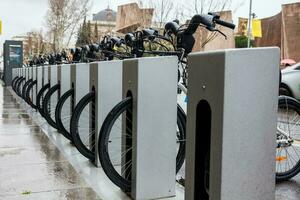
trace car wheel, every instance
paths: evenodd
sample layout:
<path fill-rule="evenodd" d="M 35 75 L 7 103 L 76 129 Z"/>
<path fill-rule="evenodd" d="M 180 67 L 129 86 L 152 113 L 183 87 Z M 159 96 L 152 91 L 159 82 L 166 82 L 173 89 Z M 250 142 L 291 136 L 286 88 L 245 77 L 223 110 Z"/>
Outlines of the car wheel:
<path fill-rule="evenodd" d="M 289 88 L 288 87 L 284 85 L 280 85 L 279 91 L 279 95 L 288 96 L 293 97 L 293 96 Z"/>

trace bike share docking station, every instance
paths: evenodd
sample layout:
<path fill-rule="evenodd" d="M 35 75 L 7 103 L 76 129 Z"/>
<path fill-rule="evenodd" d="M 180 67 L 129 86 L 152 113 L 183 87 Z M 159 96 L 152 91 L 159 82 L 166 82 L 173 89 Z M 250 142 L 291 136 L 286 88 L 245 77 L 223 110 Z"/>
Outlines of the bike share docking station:
<path fill-rule="evenodd" d="M 32 77 L 31 79 L 32 74 L 31 71 L 32 73 L 32 68 L 30 67 L 26 67 L 25 70 L 25 80 L 24 84 L 22 88 L 20 88 L 21 91 L 21 95 L 24 101 L 26 102 L 28 101 L 24 98 L 26 94 L 26 90 L 28 86 L 32 81 Z"/>
<path fill-rule="evenodd" d="M 20 76 L 19 72 L 20 68 L 13 68 L 12 71 L 12 84 L 15 80 L 16 82 L 16 79 Z"/>
<path fill-rule="evenodd" d="M 108 61 L 95 62 L 90 64 L 90 86 L 89 90 L 95 93 L 95 108 L 90 108 L 90 112 L 95 112 L 94 118 L 90 124 L 90 128 L 96 132 L 95 137 L 90 140 L 90 146 L 95 145 L 94 151 L 95 153 L 95 164 L 98 168 L 100 165 L 98 151 L 98 145 L 97 143 L 100 130 L 103 122 L 107 115 L 111 110 L 114 106 L 122 100 L 122 72 L 123 68 L 122 61 L 118 60 Z M 114 150 L 121 153 L 121 143 L 120 148 Z M 120 165 L 121 159 L 121 154 L 118 165 Z M 95 144 L 94 140 L 96 141 L 96 145 Z M 121 124 L 118 125 L 121 126 Z"/>
<path fill-rule="evenodd" d="M 36 78 L 37 82 L 36 89 L 36 96 L 37 94 L 41 89 L 43 86 L 43 66 L 37 66 L 36 69 Z"/>
<path fill-rule="evenodd" d="M 49 73 L 50 81 L 49 79 L 50 87 L 51 88 L 55 87 L 57 88 L 57 92 L 53 94 L 52 94 L 50 103 L 50 107 L 53 109 L 55 109 L 57 103 L 60 96 L 60 91 L 61 73 L 61 65 L 53 65 L 49 67 L 50 71 Z M 55 114 L 52 110 L 52 115 L 56 115 Z M 56 101 L 52 101 L 55 99 L 56 99 Z M 55 118 L 55 116 L 52 117 Z"/>
<path fill-rule="evenodd" d="M 26 70 L 27 69 L 23 67 L 22 69 L 21 67 L 21 77 L 22 77 L 18 83 L 17 92 L 18 90 L 18 96 L 20 96 L 21 98 L 22 93 L 22 89 L 26 81 L 27 75 Z"/>
<path fill-rule="evenodd" d="M 98 147 L 97 143 L 98 139 L 98 134 L 100 131 L 101 125 L 107 115 L 114 105 L 121 101 L 122 93 L 122 61 L 103 61 L 87 64 L 77 64 L 75 67 L 71 68 L 71 82 L 74 86 L 74 102 L 75 106 L 74 113 L 71 120 L 72 137 L 74 144 L 82 155 L 89 159 L 95 166 L 99 167 L 100 165 L 98 153 Z M 72 126 L 78 126 L 77 130 Z M 79 120 L 83 118 L 84 120 Z"/>
<path fill-rule="evenodd" d="M 194 199 L 211 200 L 252 200 L 256 199 L 275 200 L 275 139 L 277 115 L 279 48 L 254 48 L 239 50 L 225 50 L 191 54 L 188 59 L 189 67 L 189 79 L 187 117 L 186 164 L 185 199 L 190 200 Z"/>
<path fill-rule="evenodd" d="M 31 73 L 31 77 L 33 82 L 32 83 L 33 87 L 32 85 L 32 90 L 29 97 L 31 101 L 31 103 L 32 101 L 34 105 L 36 101 L 37 91 L 37 81 L 38 77 L 37 72 L 37 68 L 38 67 L 34 66 L 30 68 L 32 69 Z"/>
<path fill-rule="evenodd" d="M 71 68 L 75 68 L 75 65 L 67 64 L 63 64 L 60 68 L 60 80 L 59 78 L 60 84 L 60 94 L 61 96 L 72 89 L 74 89 L 74 84 L 75 80 L 72 79 L 71 72 Z M 67 99 L 68 103 L 67 105 L 70 105 L 68 109 L 64 109 L 62 114 L 64 115 L 62 116 L 71 116 L 72 112 L 73 108 L 74 110 L 74 105 L 72 108 L 71 103 L 71 99 Z M 67 127 L 68 129 L 70 128 L 68 127 Z"/>
<path fill-rule="evenodd" d="M 21 74 L 20 71 L 21 68 L 13 68 L 12 71 L 12 81 L 11 85 L 14 90 L 14 87 L 20 77 Z"/>
<path fill-rule="evenodd" d="M 73 66 L 70 71 L 71 75 L 70 80 L 71 78 L 71 88 L 74 88 L 74 92 L 72 96 L 71 103 L 71 108 L 72 116 L 73 118 L 73 113 L 77 105 L 83 97 L 89 93 L 90 91 L 90 68 L 89 63 L 80 63 Z M 78 128 L 78 132 L 82 132 L 80 130 L 88 134 L 88 142 L 93 144 L 91 144 L 92 152 L 96 151 L 94 150 L 95 144 L 95 133 L 90 134 L 90 125 L 92 120 L 90 118 L 90 112 L 91 108 L 88 107 L 85 114 L 87 118 L 86 117 L 84 121 L 78 121 Z M 91 163 L 95 163 L 95 159 L 90 159 Z M 71 133 L 72 126 L 74 125 L 70 124 L 70 131 Z M 92 142 L 91 142 L 89 138 L 91 138 Z"/>
<path fill-rule="evenodd" d="M 22 77 L 22 68 L 13 68 L 12 71 L 12 81 L 11 85 L 13 90 L 16 92 L 17 86 Z"/>
<path fill-rule="evenodd" d="M 88 93 L 90 89 L 90 84 L 89 86 L 90 80 L 89 82 L 90 74 L 90 68 L 88 63 L 79 63 L 73 68 L 71 68 L 71 80 L 73 84 L 74 82 L 74 100 L 75 106 L 82 98 L 82 97 Z"/>
<path fill-rule="evenodd" d="M 60 71 L 60 79 L 59 77 L 60 85 L 60 91 L 61 95 L 62 95 L 68 91 L 72 88 L 71 72 L 71 68 L 74 67 L 75 67 L 75 65 L 67 64 L 63 64 L 62 66 L 61 64 Z"/>
<path fill-rule="evenodd" d="M 123 99 L 127 97 L 131 96 L 133 100 L 131 119 L 131 123 L 127 123 L 127 118 L 123 117 L 122 126 L 122 131 L 127 133 L 122 137 L 122 148 L 132 148 L 131 155 L 121 159 L 122 165 L 125 166 L 129 159 L 132 159 L 131 174 L 129 179 L 131 179 L 131 187 L 130 196 L 134 199 L 154 199 L 175 196 L 176 153 L 176 145 L 177 103 L 177 57 L 153 57 L 149 58 L 142 58 L 123 60 L 123 87 L 122 91 Z M 127 138 L 129 134 L 132 137 L 131 144 L 127 144 Z M 123 167 L 122 171 L 127 170 Z"/>

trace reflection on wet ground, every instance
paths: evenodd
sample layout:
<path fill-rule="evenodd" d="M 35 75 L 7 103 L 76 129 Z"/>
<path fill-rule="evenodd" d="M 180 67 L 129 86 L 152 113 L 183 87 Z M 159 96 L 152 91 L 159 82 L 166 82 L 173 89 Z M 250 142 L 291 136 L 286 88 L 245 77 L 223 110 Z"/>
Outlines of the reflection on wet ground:
<path fill-rule="evenodd" d="M 3 88 L 0 84 L 0 181 L 0 199 L 10 200 L 17 199 L 66 199 L 70 200 L 79 199 L 100 199 L 94 191 L 86 183 L 79 175 L 56 147 L 33 121 L 27 113 L 17 102 L 7 89 Z"/>
<path fill-rule="evenodd" d="M 281 183 L 276 184 L 276 200 L 299 200 L 300 198 L 300 174 L 297 175 L 297 176 L 287 182 Z"/>

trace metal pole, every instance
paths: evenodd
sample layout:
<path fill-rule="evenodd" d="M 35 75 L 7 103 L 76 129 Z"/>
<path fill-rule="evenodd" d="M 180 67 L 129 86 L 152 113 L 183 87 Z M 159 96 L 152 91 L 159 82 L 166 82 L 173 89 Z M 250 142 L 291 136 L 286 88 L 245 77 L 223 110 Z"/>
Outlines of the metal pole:
<path fill-rule="evenodd" d="M 248 23 L 248 43 L 247 47 L 249 48 L 250 47 L 251 35 L 251 29 L 252 15 L 252 0 L 250 0 L 249 16 Z"/>

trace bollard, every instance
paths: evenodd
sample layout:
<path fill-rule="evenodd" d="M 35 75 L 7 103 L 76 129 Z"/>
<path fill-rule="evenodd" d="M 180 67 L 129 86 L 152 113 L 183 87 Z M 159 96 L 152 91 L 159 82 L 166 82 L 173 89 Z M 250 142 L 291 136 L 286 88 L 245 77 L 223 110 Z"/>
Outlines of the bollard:
<path fill-rule="evenodd" d="M 12 81 L 14 81 L 17 79 L 14 79 L 20 75 L 18 73 L 19 71 L 18 72 L 19 68 L 13 68 L 12 71 Z"/>
<path fill-rule="evenodd" d="M 52 65 L 50 68 L 50 88 L 51 88 L 60 84 L 61 76 L 61 66 L 59 65 Z M 52 94 L 50 102 L 51 108 L 55 109 L 57 103 L 60 96 L 60 92 L 58 88 L 58 91 L 53 94 Z M 52 118 L 55 119 L 55 114 L 52 110 Z"/>
<path fill-rule="evenodd" d="M 13 87 L 11 88 L 13 88 L 19 77 L 19 69 L 21 68 L 13 68 L 12 71 L 12 80 L 10 85 Z"/>
<path fill-rule="evenodd" d="M 22 70 L 23 81 L 21 83 L 19 88 L 20 92 L 19 90 L 21 96 L 22 89 L 25 83 L 26 83 L 27 75 L 27 68 L 23 67 Z"/>
<path fill-rule="evenodd" d="M 103 62 L 91 63 L 90 66 L 90 91 L 94 91 L 96 95 L 95 100 L 95 120 L 94 127 L 90 127 L 95 130 L 95 137 L 90 142 L 90 146 L 94 145 L 94 141 L 96 141 L 95 150 L 95 166 L 100 167 L 99 157 L 98 152 L 98 143 L 97 145 L 99 131 L 100 133 L 101 126 L 105 118 L 114 106 L 122 100 L 122 61 L 101 61 Z M 121 161 L 121 154 L 119 158 Z M 118 150 L 121 153 L 121 149 Z"/>
<path fill-rule="evenodd" d="M 76 65 L 72 64 L 63 64 L 58 70 L 58 81 L 60 84 L 60 88 L 59 92 L 60 94 L 59 101 L 60 103 L 56 105 L 55 118 L 58 127 L 60 132 L 67 138 L 71 140 L 72 140 L 71 136 L 70 135 L 70 117 L 72 114 L 75 106 L 74 103 L 74 98 L 75 76 L 75 69 Z M 71 75 L 74 74 L 74 76 Z M 73 73 L 71 72 L 74 71 Z"/>
<path fill-rule="evenodd" d="M 60 67 L 59 65 L 53 65 L 49 67 L 50 71 L 49 76 L 50 78 L 49 79 L 50 87 L 52 87 L 57 84 L 58 84 L 58 83 L 60 79 L 59 75 Z"/>
<path fill-rule="evenodd" d="M 187 116 L 186 165 L 185 199 L 190 200 L 255 200 L 275 200 L 275 142 L 277 115 L 279 48 L 254 48 L 239 50 L 224 50 L 201 53 L 193 53 L 188 57 L 189 71 L 188 101 Z"/>
<path fill-rule="evenodd" d="M 81 99 L 81 98 L 89 92 L 90 87 L 89 83 L 91 82 L 89 81 L 90 75 L 90 68 L 88 63 L 79 63 L 81 64 L 76 64 L 75 71 L 75 106 Z M 73 72 L 74 74 L 74 71 Z"/>
<path fill-rule="evenodd" d="M 74 101 L 73 108 L 77 107 L 76 106 L 82 98 L 90 92 L 90 65 L 87 63 L 81 63 L 76 65 L 73 69 L 72 67 L 71 70 L 72 81 L 74 84 Z M 80 128 L 82 132 L 86 131 L 88 134 L 88 138 L 89 140 L 86 142 L 90 142 L 90 139 L 95 138 L 95 134 L 94 131 L 90 137 L 90 130 L 88 130 L 90 126 L 91 122 L 90 117 L 90 110 L 92 110 L 88 107 L 85 111 L 88 113 L 86 117 L 88 117 L 86 121 L 83 120 L 78 122 L 78 127 Z M 95 159 L 90 159 L 90 160 L 93 164 L 95 163 Z M 95 144 L 92 145 L 95 146 Z M 91 150 L 94 151 L 94 149 Z M 72 123 L 71 126 L 73 125 Z M 92 140 L 95 141 L 94 139 Z"/>
<path fill-rule="evenodd" d="M 30 95 L 32 102 L 34 102 L 34 105 L 36 101 L 37 89 L 37 78 L 38 80 L 37 75 L 37 68 L 38 67 L 34 66 L 32 68 L 32 79 L 35 83 L 36 82 L 33 87 L 31 92 Z"/>
<path fill-rule="evenodd" d="M 131 59 L 123 61 L 123 99 L 129 96 L 133 97 L 132 124 L 132 150 L 131 189 L 130 195 L 134 199 L 154 199 L 175 196 L 176 148 L 176 122 L 177 84 L 177 57 L 153 57 L 147 58 Z M 123 117 L 123 131 L 126 132 L 126 119 Z M 126 145 L 126 135 L 122 142 L 123 149 Z M 125 157 L 122 161 L 123 165 L 128 161 Z"/>
<path fill-rule="evenodd" d="M 36 87 L 37 92 L 36 93 L 42 88 L 43 84 L 43 66 L 40 66 L 36 67 L 36 71 L 37 89 Z"/>
<path fill-rule="evenodd" d="M 59 78 L 60 76 L 60 92 L 61 96 L 63 95 L 71 89 L 74 88 L 74 81 L 71 76 L 71 68 L 75 68 L 75 65 L 67 64 L 63 64 L 60 69 L 60 73 Z M 63 109 L 63 111 L 62 115 L 65 116 L 71 116 L 73 107 L 71 106 L 71 102 L 72 102 L 71 98 L 66 101 L 68 102 L 67 105 L 69 102 L 70 108 L 66 109 Z"/>
<path fill-rule="evenodd" d="M 62 95 L 66 92 L 70 90 L 72 86 L 71 79 L 71 67 L 75 67 L 75 65 L 65 64 L 63 64 L 60 69 L 61 69 L 60 72 L 60 79 L 59 79 L 61 87 L 60 88 L 61 95 Z"/>

